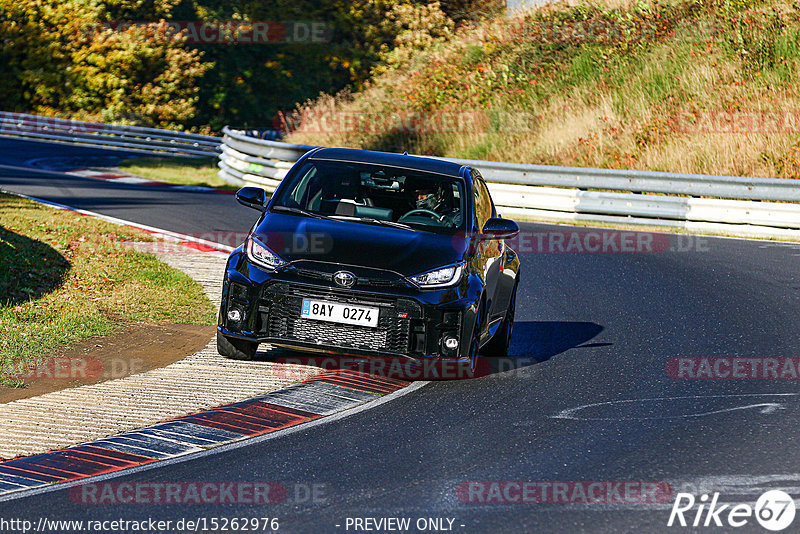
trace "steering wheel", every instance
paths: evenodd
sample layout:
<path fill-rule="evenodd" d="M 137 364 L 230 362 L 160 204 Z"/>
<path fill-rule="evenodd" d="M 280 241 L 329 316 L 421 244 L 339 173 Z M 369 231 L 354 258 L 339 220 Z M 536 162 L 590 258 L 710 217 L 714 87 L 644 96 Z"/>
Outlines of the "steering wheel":
<path fill-rule="evenodd" d="M 398 222 L 402 222 L 408 218 L 414 215 L 425 215 L 430 217 L 434 219 L 438 222 L 442 222 L 443 218 L 444 217 L 431 210 L 425 209 L 414 209 L 401 216 L 398 220 Z"/>

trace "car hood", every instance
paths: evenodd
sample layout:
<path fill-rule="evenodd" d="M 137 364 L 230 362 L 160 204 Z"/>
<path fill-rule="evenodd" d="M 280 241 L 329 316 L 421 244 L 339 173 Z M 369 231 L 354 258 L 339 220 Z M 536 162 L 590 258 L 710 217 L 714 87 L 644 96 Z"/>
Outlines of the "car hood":
<path fill-rule="evenodd" d="M 463 260 L 467 244 L 463 232 L 454 236 L 344 221 L 322 219 L 290 214 L 266 213 L 255 229 L 255 235 L 288 262 L 306 260 L 395 271 L 407 277 Z"/>

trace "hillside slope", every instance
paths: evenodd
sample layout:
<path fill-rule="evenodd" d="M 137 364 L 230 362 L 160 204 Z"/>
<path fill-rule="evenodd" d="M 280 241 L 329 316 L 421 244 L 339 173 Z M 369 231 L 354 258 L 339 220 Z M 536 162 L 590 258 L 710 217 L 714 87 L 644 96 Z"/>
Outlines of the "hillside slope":
<path fill-rule="evenodd" d="M 800 178 L 800 99 L 798 79 L 800 40 L 800 4 L 769 0 L 685 0 L 624 2 L 590 0 L 575 4 L 558 3 L 507 19 L 497 19 L 459 30 L 451 40 L 428 47 L 397 68 L 377 75 L 362 92 L 325 96 L 304 105 L 286 122 L 292 131 L 289 142 L 366 148 L 470 158 L 576 166 L 628 168 L 719 174 Z"/>

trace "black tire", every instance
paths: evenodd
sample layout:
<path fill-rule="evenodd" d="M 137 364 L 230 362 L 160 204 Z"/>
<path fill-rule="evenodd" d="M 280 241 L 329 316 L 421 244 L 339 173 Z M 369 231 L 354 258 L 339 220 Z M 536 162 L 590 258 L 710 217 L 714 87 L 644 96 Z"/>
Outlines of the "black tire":
<path fill-rule="evenodd" d="M 227 358 L 237 360 L 252 360 L 257 350 L 259 343 L 228 337 L 223 335 L 217 331 L 216 341 L 218 353 Z"/>
<path fill-rule="evenodd" d="M 508 310 L 501 326 L 489 342 L 483 348 L 483 354 L 488 357 L 499 358 L 508 356 L 508 353 L 513 332 L 513 327 L 515 315 L 515 311 L 517 288 L 517 284 L 515 284 L 510 301 Z"/>
<path fill-rule="evenodd" d="M 470 344 L 468 356 L 469 360 L 468 364 L 469 366 L 468 374 L 465 378 L 475 378 L 477 370 L 479 354 L 480 336 L 480 326 L 481 310 L 480 308 L 476 319 L 476 323 L 473 329 L 472 338 Z"/>

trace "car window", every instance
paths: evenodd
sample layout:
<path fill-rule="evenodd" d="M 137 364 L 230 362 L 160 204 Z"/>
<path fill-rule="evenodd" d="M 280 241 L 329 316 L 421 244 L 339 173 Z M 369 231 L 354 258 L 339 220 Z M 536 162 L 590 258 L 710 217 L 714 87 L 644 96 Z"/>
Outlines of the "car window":
<path fill-rule="evenodd" d="M 299 206 L 307 200 L 306 194 L 309 190 L 309 185 L 316 174 L 316 168 L 310 167 L 307 171 L 297 182 L 296 187 L 292 190 L 291 195 L 292 200 Z"/>
<path fill-rule="evenodd" d="M 358 163 L 318 160 L 309 160 L 300 169 L 287 175 L 275 201 L 271 206 L 273 210 L 280 207 L 301 209 L 316 215 L 371 224 L 400 225 L 412 228 L 439 233 L 452 233 L 465 227 L 464 180 L 459 177 L 442 175 L 411 169 Z"/>
<path fill-rule="evenodd" d="M 477 231 L 481 231 L 486 223 L 493 213 L 493 204 L 488 189 L 479 174 L 473 172 L 474 217 L 474 223 Z"/>

